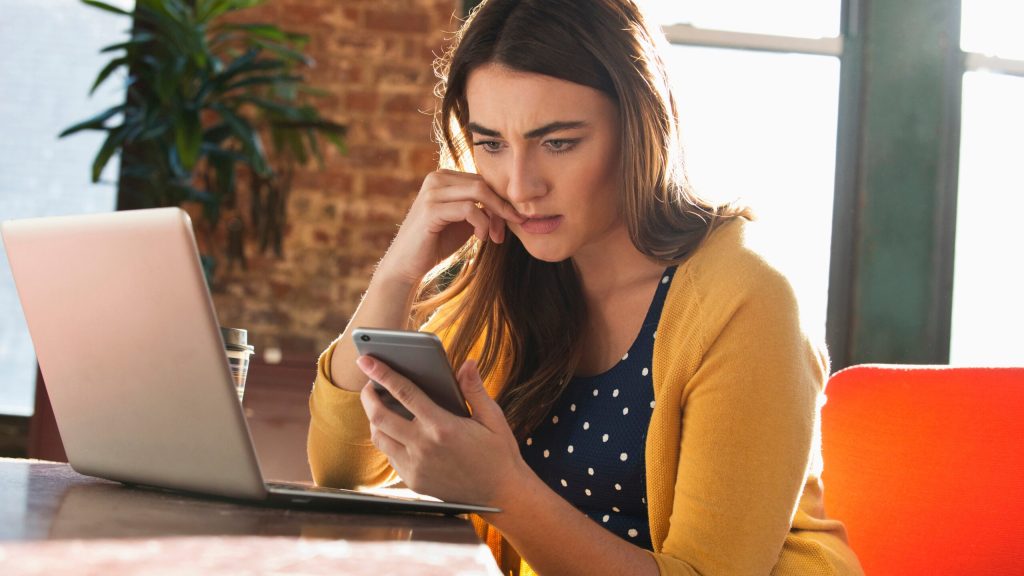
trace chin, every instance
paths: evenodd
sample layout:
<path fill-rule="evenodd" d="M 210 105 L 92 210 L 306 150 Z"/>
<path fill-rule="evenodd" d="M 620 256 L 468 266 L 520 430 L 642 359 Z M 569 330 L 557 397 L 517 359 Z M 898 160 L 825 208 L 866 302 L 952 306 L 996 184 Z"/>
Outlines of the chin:
<path fill-rule="evenodd" d="M 527 237 L 517 235 L 526 251 L 534 258 L 545 262 L 554 263 L 560 262 L 569 259 L 572 255 L 567 249 L 564 243 L 556 242 L 548 240 L 538 240 Z"/>

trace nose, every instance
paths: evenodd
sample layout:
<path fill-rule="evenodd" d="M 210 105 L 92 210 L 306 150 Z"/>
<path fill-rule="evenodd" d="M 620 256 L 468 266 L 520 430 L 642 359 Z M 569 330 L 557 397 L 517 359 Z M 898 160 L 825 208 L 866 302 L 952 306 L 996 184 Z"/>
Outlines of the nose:
<path fill-rule="evenodd" d="M 542 173 L 536 162 L 531 160 L 526 152 L 519 152 L 512 155 L 512 164 L 509 169 L 506 191 L 507 199 L 516 206 L 526 205 L 546 195 L 548 188 Z"/>

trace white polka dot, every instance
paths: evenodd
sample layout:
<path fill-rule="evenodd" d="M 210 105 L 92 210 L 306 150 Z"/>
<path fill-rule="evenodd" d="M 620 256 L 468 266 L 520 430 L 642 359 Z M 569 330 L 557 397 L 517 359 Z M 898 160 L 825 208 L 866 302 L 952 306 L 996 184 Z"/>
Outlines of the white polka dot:
<path fill-rule="evenodd" d="M 561 481 L 560 482 L 563 487 L 567 487 L 567 482 L 565 479 L 561 479 Z"/>
<path fill-rule="evenodd" d="M 584 422 L 583 427 L 582 425 L 583 430 L 588 430 L 590 426 L 589 423 L 590 422 Z"/>
<path fill-rule="evenodd" d="M 628 530 L 628 534 L 631 538 L 635 538 L 638 534 L 638 530 L 632 528 Z"/>
<path fill-rule="evenodd" d="M 618 397 L 619 393 L 619 390 L 617 389 L 615 389 L 612 394 L 613 397 Z"/>
<path fill-rule="evenodd" d="M 624 408 L 623 409 L 623 415 L 627 415 L 629 411 L 629 409 L 630 408 L 626 407 Z"/>
<path fill-rule="evenodd" d="M 626 352 L 622 358 L 623 362 L 624 361 L 628 358 L 628 351 L 627 354 Z"/>
<path fill-rule="evenodd" d="M 532 442 L 532 437 L 528 437 L 530 438 L 527 438 L 526 443 L 527 446 L 532 446 L 533 440 Z"/>
<path fill-rule="evenodd" d="M 650 407 L 653 409 L 655 406 L 656 401 L 652 400 L 650 403 Z"/>
<path fill-rule="evenodd" d="M 628 459 L 628 454 L 624 452 L 620 454 L 620 460 L 624 462 L 625 461 Z"/>
<path fill-rule="evenodd" d="M 616 491 L 621 491 L 621 484 L 617 483 L 614 486 Z M 625 460 L 625 458 L 622 459 Z M 624 457 L 624 454 L 623 455 Z"/>
<path fill-rule="evenodd" d="M 570 410 L 573 412 L 577 411 L 576 410 L 576 405 L 573 403 L 572 405 L 571 403 Z"/>
<path fill-rule="evenodd" d="M 609 436 L 608 434 L 604 434 L 602 437 L 602 442 L 607 442 L 609 438 Z"/>
<path fill-rule="evenodd" d="M 593 476 L 594 476 L 595 472 L 593 468 L 589 466 L 588 471 L 588 475 Z"/>
<path fill-rule="evenodd" d="M 642 503 L 646 505 L 646 498 L 642 498 Z"/>
<path fill-rule="evenodd" d="M 597 389 L 594 389 L 593 392 L 593 396 L 597 397 L 599 393 Z"/>
<path fill-rule="evenodd" d="M 652 339 L 656 339 L 657 331 L 656 331 L 652 333 Z"/>
<path fill-rule="evenodd" d="M 617 507 L 612 507 L 612 511 L 616 513 L 617 513 L 621 512 L 619 508 Z"/>
<path fill-rule="evenodd" d="M 662 284 L 666 284 L 669 280 L 669 276 L 667 275 L 663 277 L 661 282 Z"/>
<path fill-rule="evenodd" d="M 602 522 L 607 523 L 610 517 L 610 516 L 606 514 L 602 518 Z"/>
<path fill-rule="evenodd" d="M 588 488 L 589 489 L 585 489 L 585 493 L 587 496 L 591 496 L 592 494 L 591 490 Z"/>
<path fill-rule="evenodd" d="M 552 418 L 552 422 L 553 424 L 557 424 L 559 420 L 559 419 L 557 415 Z"/>
<path fill-rule="evenodd" d="M 575 448 L 571 445 L 569 445 L 567 449 L 568 453 L 573 453 L 574 449 Z"/>
<path fill-rule="evenodd" d="M 642 376 L 647 376 L 649 372 L 649 369 L 646 367 L 644 367 L 642 371 Z"/>
<path fill-rule="evenodd" d="M 546 458 L 548 458 L 550 454 L 549 450 L 545 449 L 543 453 L 543 457 Z"/>

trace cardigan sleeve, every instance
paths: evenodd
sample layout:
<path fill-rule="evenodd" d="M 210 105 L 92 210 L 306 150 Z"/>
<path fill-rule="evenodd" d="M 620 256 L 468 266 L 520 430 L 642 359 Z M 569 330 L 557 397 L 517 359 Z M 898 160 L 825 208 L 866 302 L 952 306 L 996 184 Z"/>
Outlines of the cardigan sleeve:
<path fill-rule="evenodd" d="M 389 464 L 385 455 L 372 444 L 370 437 L 369 423 L 361 404 L 359 393 L 346 390 L 335 386 L 330 379 L 330 367 L 337 340 L 320 355 L 317 365 L 317 372 L 309 402 L 311 420 L 307 440 L 307 455 L 314 482 L 318 485 L 341 488 L 374 487 L 391 484 L 397 481 L 397 476 Z"/>
<path fill-rule="evenodd" d="M 342 488 L 375 487 L 391 485 L 401 481 L 384 455 L 373 445 L 370 438 L 369 422 L 361 404 L 359 393 L 336 387 L 330 379 L 330 367 L 337 340 L 319 356 L 316 375 L 309 401 L 310 423 L 307 439 L 307 455 L 313 479 L 317 485 Z M 434 332 L 447 323 L 447 310 L 451 309 L 449 303 L 432 316 L 419 330 Z M 446 345 L 451 331 L 450 326 L 439 335 Z"/>
<path fill-rule="evenodd" d="M 678 461 L 667 535 L 654 556 L 662 574 L 741 575 L 770 573 L 778 561 L 798 507 L 815 440 L 817 405 L 827 372 L 827 359 L 802 331 L 796 299 L 787 280 L 762 260 L 742 256 L 738 258 L 699 260 L 685 270 L 698 325 L 686 327 L 686 336 L 664 335 L 686 341 L 679 349 L 696 350 L 688 367 L 683 360 L 668 362 L 664 379 L 686 381 L 667 384 L 671 388 L 682 388 L 678 405 L 682 419 Z M 804 574 L 821 573 L 812 569 Z"/>

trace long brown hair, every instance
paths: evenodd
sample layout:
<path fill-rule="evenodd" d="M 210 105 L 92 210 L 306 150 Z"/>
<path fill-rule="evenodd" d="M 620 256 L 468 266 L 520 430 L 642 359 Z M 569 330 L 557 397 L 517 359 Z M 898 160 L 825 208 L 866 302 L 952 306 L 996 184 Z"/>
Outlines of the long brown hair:
<path fill-rule="evenodd" d="M 714 205 L 698 197 L 688 182 L 683 165 L 676 110 L 664 64 L 658 54 L 658 42 L 632 0 L 484 0 L 465 21 L 448 51 L 435 62 L 441 103 L 434 116 L 435 137 L 440 142 L 442 166 L 463 170 L 471 168 L 466 87 L 469 73 L 483 64 L 495 63 L 520 71 L 546 75 L 599 90 L 615 102 L 619 116 L 622 178 L 620 208 L 633 243 L 640 252 L 668 265 L 687 258 L 718 222 L 745 213 L 740 207 Z M 574 373 L 580 359 L 587 313 L 578 275 L 571 259 L 553 264 L 532 258 L 514 234 L 508 234 L 504 243 L 481 242 L 474 237 L 425 277 L 414 307 L 414 321 L 422 322 L 443 304 L 450 304 L 445 323 L 457 327 L 447 350 L 454 366 L 462 365 L 479 339 L 484 337 L 478 365 L 486 379 L 500 360 L 507 362 L 508 378 L 497 399 L 517 437 L 524 437 L 545 417 Z"/>

